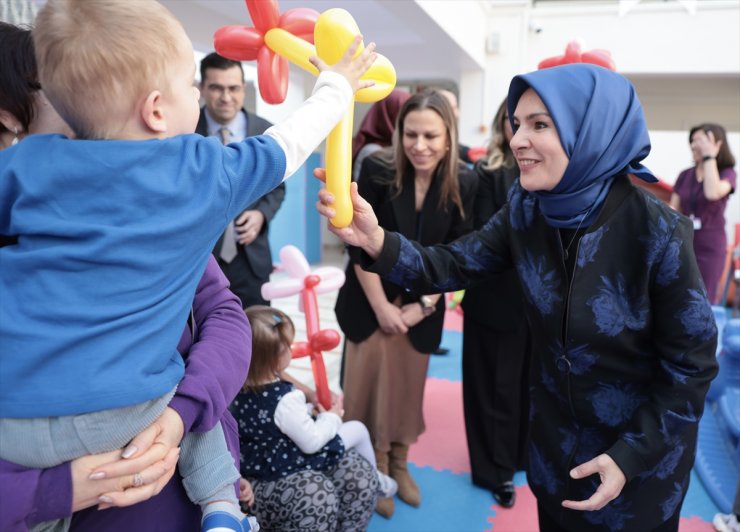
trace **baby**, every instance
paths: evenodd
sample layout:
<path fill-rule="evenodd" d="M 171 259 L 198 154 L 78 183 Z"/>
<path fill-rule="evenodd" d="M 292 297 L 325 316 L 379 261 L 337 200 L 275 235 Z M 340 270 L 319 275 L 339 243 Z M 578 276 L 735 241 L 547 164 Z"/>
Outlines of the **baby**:
<path fill-rule="evenodd" d="M 232 411 L 239 427 L 242 475 L 253 480 L 273 480 L 297 471 L 309 469 L 320 471 L 335 465 L 346 451 L 353 448 L 376 469 L 379 483 L 378 495 L 385 498 L 394 496 L 398 488 L 395 480 L 378 470 L 374 452 L 367 427 L 359 421 L 342 422 L 343 411 L 341 401 L 337 401 L 328 412 L 319 405 L 319 416 L 314 419 L 309 413 L 305 395 L 291 383 L 280 378 L 280 373 L 285 371 L 292 359 L 291 344 L 294 337 L 294 325 L 288 316 L 275 308 L 260 305 L 247 308 L 246 313 L 252 328 L 252 361 L 244 389 L 236 398 L 232 406 Z"/>

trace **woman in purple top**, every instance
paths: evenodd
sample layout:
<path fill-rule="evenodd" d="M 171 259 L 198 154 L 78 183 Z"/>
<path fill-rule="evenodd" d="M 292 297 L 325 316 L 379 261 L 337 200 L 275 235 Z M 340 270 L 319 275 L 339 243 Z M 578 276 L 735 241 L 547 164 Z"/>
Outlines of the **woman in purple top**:
<path fill-rule="evenodd" d="M 89 480 L 88 475 L 99 465 L 112 460 L 119 451 L 102 455 L 84 457 L 48 470 L 31 470 L 0 460 L 0 531 L 22 531 L 46 520 L 69 517 L 75 509 L 71 524 L 72 531 L 97 530 L 115 531 L 144 530 L 161 532 L 200 530 L 200 511 L 187 497 L 178 474 L 171 477 L 175 461 L 158 462 L 144 478 L 145 486 L 132 489 L 131 465 L 122 459 L 107 479 Z M 228 289 L 228 282 L 211 256 L 197 289 L 193 304 L 192 318 L 183 333 L 177 349 L 186 357 L 186 372 L 170 405 L 182 419 L 185 432 L 200 432 L 210 430 L 218 420 L 222 423 L 228 446 L 238 467 L 238 435 L 235 421 L 226 408 L 240 389 L 251 358 L 251 331 L 238 299 Z M 116 488 L 126 490 L 111 495 L 116 504 L 137 504 L 133 506 L 96 511 L 100 495 Z"/>
<path fill-rule="evenodd" d="M 710 302 L 717 303 L 717 293 L 726 258 L 727 241 L 724 214 L 729 195 L 734 191 L 736 183 L 735 160 L 728 146 L 725 129 L 719 125 L 711 123 L 705 123 L 691 128 L 689 136 L 690 145 L 695 166 L 682 171 L 676 181 L 670 203 L 673 208 L 690 217 L 694 225 L 694 249 L 699 268 L 705 284 Z"/>

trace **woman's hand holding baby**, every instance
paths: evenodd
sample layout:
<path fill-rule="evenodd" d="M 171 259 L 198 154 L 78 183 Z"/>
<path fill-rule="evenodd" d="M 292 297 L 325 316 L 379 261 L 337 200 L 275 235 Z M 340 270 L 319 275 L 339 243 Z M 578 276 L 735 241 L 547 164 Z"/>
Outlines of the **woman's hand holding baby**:
<path fill-rule="evenodd" d="M 74 498 L 76 502 L 78 491 L 82 490 L 78 504 L 88 504 L 73 510 L 82 509 L 95 503 L 100 502 L 100 509 L 116 506 L 128 506 L 145 500 L 159 493 L 174 474 L 179 454 L 179 446 L 184 434 L 184 425 L 180 416 L 174 409 L 167 407 L 162 415 L 151 425 L 134 438 L 124 450 L 81 458 L 72 462 Z M 97 486 L 98 499 L 89 505 L 90 487 L 79 482 L 80 478 L 87 469 L 91 469 L 85 478 L 98 483 L 106 479 L 106 491 Z M 105 462 L 97 459 L 101 457 L 106 457 Z"/>

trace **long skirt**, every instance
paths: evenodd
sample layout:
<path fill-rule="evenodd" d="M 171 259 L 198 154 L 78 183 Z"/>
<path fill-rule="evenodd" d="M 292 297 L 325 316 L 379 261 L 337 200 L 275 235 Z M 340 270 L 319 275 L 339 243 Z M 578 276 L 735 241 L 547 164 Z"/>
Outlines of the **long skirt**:
<path fill-rule="evenodd" d="M 425 430 L 423 414 L 423 397 L 430 355 L 420 353 L 413 347 L 407 335 L 403 334 L 388 335 L 378 328 L 368 339 L 359 343 L 346 341 L 344 380 L 343 381 L 345 420 L 360 420 L 367 426 L 376 449 L 386 452 L 390 451 L 391 443 L 413 444 Z"/>

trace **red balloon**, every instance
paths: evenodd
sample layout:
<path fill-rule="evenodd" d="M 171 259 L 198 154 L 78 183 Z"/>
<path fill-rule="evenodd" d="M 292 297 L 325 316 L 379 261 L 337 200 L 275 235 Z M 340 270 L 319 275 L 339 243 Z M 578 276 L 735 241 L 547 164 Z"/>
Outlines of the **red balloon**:
<path fill-rule="evenodd" d="M 262 99 L 271 104 L 278 104 L 283 102 L 287 93 L 289 68 L 287 60 L 278 56 L 265 45 L 264 36 L 268 31 L 278 27 L 313 44 L 314 25 L 320 15 L 317 11 L 307 8 L 294 8 L 280 15 L 277 0 L 244 0 L 255 27 L 237 26 L 228 26 L 220 28 L 214 35 L 214 47 L 219 54 L 230 59 L 240 61 L 257 61 L 258 83 Z"/>
<path fill-rule="evenodd" d="M 246 0 L 247 8 L 255 27 L 263 34 L 278 25 L 279 15 L 278 3 L 277 0 Z"/>
<path fill-rule="evenodd" d="M 278 26 L 296 36 L 303 39 L 312 44 L 314 43 L 314 28 L 319 16 L 319 12 L 309 8 L 294 8 L 283 13 L 279 19 Z"/>
<path fill-rule="evenodd" d="M 312 349 L 309 342 L 303 341 L 298 342 L 294 342 L 291 346 L 292 358 L 301 358 L 305 356 L 309 356 L 312 352 Z"/>
<path fill-rule="evenodd" d="M 214 47 L 220 55 L 229 59 L 237 61 L 247 60 L 246 61 L 256 60 L 258 56 L 258 52 L 264 45 L 263 35 L 254 28 L 243 26 L 225 26 L 217 30 L 214 35 Z"/>
<path fill-rule="evenodd" d="M 326 330 L 321 330 L 314 334 L 310 339 L 311 348 L 315 351 L 328 351 L 335 348 L 339 343 L 341 338 L 338 332 L 332 329 L 324 329 Z"/>
<path fill-rule="evenodd" d="M 543 69 L 566 64 L 579 63 L 588 63 L 597 65 L 616 72 L 616 66 L 609 51 L 597 49 L 586 52 L 581 52 L 581 47 L 578 41 L 572 41 L 567 44 L 564 55 L 548 58 L 541 61 L 538 65 L 538 69 Z"/>
<path fill-rule="evenodd" d="M 272 52 L 268 47 L 264 46 L 258 50 L 257 63 L 258 84 L 262 98 L 266 102 L 270 104 L 278 104 L 283 102 L 286 96 L 288 87 L 288 70 L 289 68 L 287 60 Z"/>

